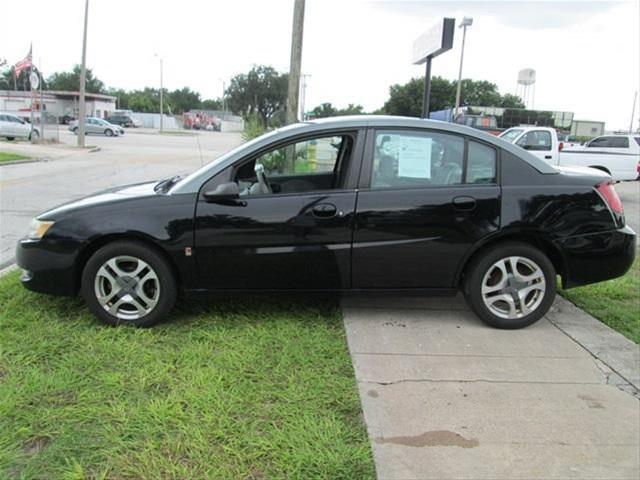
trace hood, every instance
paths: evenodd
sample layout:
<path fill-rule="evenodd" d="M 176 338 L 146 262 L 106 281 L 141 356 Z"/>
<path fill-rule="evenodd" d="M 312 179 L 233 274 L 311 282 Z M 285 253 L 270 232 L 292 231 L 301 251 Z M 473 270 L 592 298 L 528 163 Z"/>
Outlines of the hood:
<path fill-rule="evenodd" d="M 54 220 L 61 215 L 82 209 L 96 207 L 107 206 L 129 200 L 155 196 L 158 194 L 153 190 L 158 181 L 153 181 L 116 187 L 105 190 L 61 205 L 40 214 L 36 218 Z"/>

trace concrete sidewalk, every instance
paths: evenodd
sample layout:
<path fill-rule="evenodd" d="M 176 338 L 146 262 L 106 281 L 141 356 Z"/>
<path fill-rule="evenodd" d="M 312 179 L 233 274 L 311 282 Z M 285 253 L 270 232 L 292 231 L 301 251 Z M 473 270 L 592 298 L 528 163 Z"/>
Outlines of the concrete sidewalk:
<path fill-rule="evenodd" d="M 469 311 L 461 297 L 451 298 L 400 298 L 378 299 L 352 298 L 343 300 L 344 319 L 366 423 L 372 445 L 378 477 L 382 479 L 566 479 L 638 479 L 640 475 L 640 404 L 637 398 L 615 386 L 634 388 L 617 375 L 612 383 L 612 370 L 545 318 L 528 329 L 513 331 L 494 330 L 484 325 Z M 570 310 L 560 298 L 553 310 L 553 315 Z"/>

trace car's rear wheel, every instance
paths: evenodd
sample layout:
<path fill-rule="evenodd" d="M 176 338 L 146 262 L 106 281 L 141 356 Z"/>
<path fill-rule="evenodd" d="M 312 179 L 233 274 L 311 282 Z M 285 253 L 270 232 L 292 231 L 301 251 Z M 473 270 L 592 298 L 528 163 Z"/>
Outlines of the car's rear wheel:
<path fill-rule="evenodd" d="M 547 312 L 553 302 L 556 292 L 555 270 L 552 263 L 542 251 L 523 243 L 510 242 L 500 244 L 480 254 L 469 266 L 466 277 L 465 295 L 472 310 L 487 324 L 497 328 L 510 329 L 523 328 L 536 322 Z"/>
<path fill-rule="evenodd" d="M 170 311 L 175 303 L 177 292 L 176 280 L 167 261 L 152 248 L 142 243 L 131 241 L 119 241 L 105 245 L 94 253 L 85 266 L 82 277 L 82 294 L 90 309 L 104 322 L 110 325 L 126 324 L 141 327 L 148 327 L 161 321 Z"/>
<path fill-rule="evenodd" d="M 104 133 L 105 133 L 105 135 L 110 137 L 114 135 L 114 134 L 113 130 L 109 129 L 106 129 Z"/>

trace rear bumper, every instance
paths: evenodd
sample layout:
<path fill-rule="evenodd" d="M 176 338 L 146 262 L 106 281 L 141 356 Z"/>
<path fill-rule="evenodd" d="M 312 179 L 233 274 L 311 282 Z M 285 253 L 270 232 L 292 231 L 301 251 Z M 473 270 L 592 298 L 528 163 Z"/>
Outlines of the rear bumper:
<path fill-rule="evenodd" d="M 18 242 L 16 250 L 16 261 L 18 266 L 24 270 L 20 280 L 25 287 L 32 291 L 57 295 L 74 296 L 77 292 L 74 270 L 75 255 L 68 252 L 58 250 L 40 241 L 23 239 Z"/>
<path fill-rule="evenodd" d="M 563 285 L 565 289 L 612 279 L 624 275 L 632 265 L 636 255 L 636 234 L 631 228 L 625 227 L 620 229 L 606 232 L 565 238 L 557 242 L 558 249 L 563 253 L 565 269 L 563 276 Z"/>

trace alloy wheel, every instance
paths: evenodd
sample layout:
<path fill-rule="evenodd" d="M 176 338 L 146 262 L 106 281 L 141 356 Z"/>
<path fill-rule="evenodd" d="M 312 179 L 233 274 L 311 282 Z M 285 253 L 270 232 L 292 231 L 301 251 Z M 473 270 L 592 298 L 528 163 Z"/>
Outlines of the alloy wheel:
<path fill-rule="evenodd" d="M 113 316 L 123 320 L 137 320 L 149 314 L 158 303 L 160 294 L 160 282 L 156 273 L 150 265 L 142 260 L 133 256 L 122 255 L 114 257 L 106 261 L 97 271 L 94 282 L 94 289 L 97 300 L 102 307 Z"/>
<path fill-rule="evenodd" d="M 524 317 L 535 311 L 543 301 L 546 289 L 546 282 L 544 274 L 540 266 L 530 259 L 520 256 L 510 256 L 497 261 L 488 269 L 483 278 L 481 291 L 484 304 L 492 314 L 505 319 L 515 319 Z"/>

